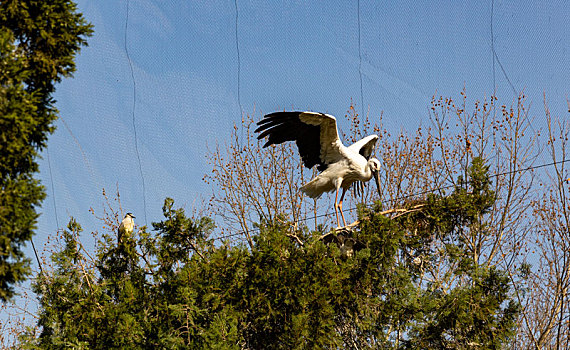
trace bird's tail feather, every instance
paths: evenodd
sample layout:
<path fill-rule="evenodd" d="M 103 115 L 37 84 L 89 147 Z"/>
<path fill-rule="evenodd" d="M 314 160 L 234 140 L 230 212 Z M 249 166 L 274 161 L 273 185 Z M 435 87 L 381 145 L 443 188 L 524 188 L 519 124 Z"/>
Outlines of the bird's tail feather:
<path fill-rule="evenodd" d="M 331 191 L 335 189 L 334 185 L 324 178 L 318 176 L 300 188 L 301 190 L 311 198 L 316 198 L 321 197 L 322 193 Z"/>

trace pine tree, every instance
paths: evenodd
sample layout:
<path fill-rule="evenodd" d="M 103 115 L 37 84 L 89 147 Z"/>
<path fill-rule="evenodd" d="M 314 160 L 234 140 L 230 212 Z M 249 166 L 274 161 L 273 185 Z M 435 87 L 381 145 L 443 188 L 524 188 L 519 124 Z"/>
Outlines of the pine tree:
<path fill-rule="evenodd" d="M 58 114 L 52 95 L 56 85 L 62 78 L 71 76 L 75 69 L 74 59 L 76 54 L 86 43 L 85 38 L 91 34 L 91 27 L 77 10 L 75 4 L 68 0 L 0 0 L 0 300 L 9 300 L 14 294 L 14 285 L 23 280 L 29 273 L 29 261 L 22 252 L 22 246 L 31 239 L 38 215 L 37 210 L 45 196 L 45 189 L 34 176 L 38 171 L 37 156 L 46 145 L 48 136 L 54 131 L 54 123 Z"/>
<path fill-rule="evenodd" d="M 50 349 L 70 345 L 88 349 L 132 348 L 292 349 L 319 348 L 434 348 L 501 348 L 512 336 L 520 308 L 512 296 L 508 279 L 502 270 L 479 263 L 476 252 L 463 239 L 485 227 L 485 215 L 496 199 L 489 182 L 488 169 L 480 158 L 472 161 L 467 179 L 460 179 L 450 195 L 433 195 L 392 217 L 377 204 L 374 208 L 360 208 L 360 224 L 351 232 L 345 232 L 356 242 L 349 254 L 334 242 L 323 239 L 324 232 L 301 230 L 292 235 L 290 227 L 278 221 L 261 223 L 259 233 L 253 237 L 253 245 L 215 245 L 209 234 L 214 226 L 209 219 L 191 219 L 168 198 L 163 208 L 165 220 L 154 224 L 152 233 L 140 230 L 118 244 L 111 234 L 99 242 L 97 258 L 93 262 L 78 248 L 79 226 L 73 220 L 64 235 L 62 249 L 53 256 L 55 268 L 36 283 L 35 290 L 40 296 L 39 339 L 30 334 L 23 342 L 30 348 Z M 445 276 L 432 284 L 422 277 L 426 264 L 439 264 L 446 267 Z"/>

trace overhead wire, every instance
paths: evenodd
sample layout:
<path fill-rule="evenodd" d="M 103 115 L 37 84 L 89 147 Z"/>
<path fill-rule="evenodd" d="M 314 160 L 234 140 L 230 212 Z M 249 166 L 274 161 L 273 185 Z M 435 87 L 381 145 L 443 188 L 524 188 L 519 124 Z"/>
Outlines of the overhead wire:
<path fill-rule="evenodd" d="M 52 198 L 54 209 L 55 219 L 58 231 L 60 227 L 58 216 L 56 200 L 55 189 L 52 170 L 49 148 L 46 147 L 46 152 L 48 163 L 48 167 L 50 178 L 52 197 Z"/>
<path fill-rule="evenodd" d="M 358 35 L 358 51 L 359 63 L 358 68 L 360 84 L 361 109 L 362 107 L 361 115 L 364 116 L 365 109 L 363 95 L 363 88 L 362 67 L 361 42 L 361 31 L 360 10 L 360 0 L 358 0 L 357 3 L 357 13 Z"/>
<path fill-rule="evenodd" d="M 492 63 L 493 89 L 493 94 L 496 94 L 496 74 L 495 61 L 497 62 L 506 80 L 510 87 L 513 92 L 514 96 L 519 96 L 518 92 L 511 81 L 506 71 L 506 70 L 501 62 L 495 49 L 495 42 L 493 26 L 494 10 L 494 0 L 491 0 L 491 5 L 490 28 L 491 41 Z M 524 115 L 525 119 L 533 133 L 536 134 L 536 132 L 526 113 Z"/>
<path fill-rule="evenodd" d="M 494 4 L 494 0 L 491 0 L 491 6 L 490 27 L 491 43 L 492 59 L 492 69 L 493 85 L 493 89 L 492 90 L 494 94 L 496 90 L 496 81 L 495 64 L 495 60 L 494 39 L 493 24 Z"/>
<path fill-rule="evenodd" d="M 238 104 L 240 111 L 240 116 L 242 119 L 242 125 L 243 123 L 243 110 L 240 93 L 241 65 L 239 45 L 238 26 L 239 13 L 237 0 L 234 0 L 235 10 L 235 39 L 237 58 L 237 96 Z M 241 132 L 241 136 L 243 139 L 243 126 Z"/>
<path fill-rule="evenodd" d="M 78 139 L 73 132 L 70 127 L 65 120 L 60 114 L 58 118 L 62 123 L 74 141 L 78 148 L 81 154 L 85 164 L 88 170 L 93 181 L 95 181 L 95 175 L 87 156 L 81 144 Z"/>
<path fill-rule="evenodd" d="M 515 173 L 528 171 L 565 163 L 570 162 L 570 158 L 561 160 L 529 167 L 522 169 L 518 169 L 496 174 L 489 176 L 489 179 L 496 178 L 503 176 L 510 175 Z M 411 197 L 415 197 L 424 195 L 447 189 L 453 188 L 457 185 L 450 185 L 438 187 L 428 191 L 423 191 L 401 196 L 395 199 L 397 201 L 407 199 Z M 317 215 L 299 220 L 299 222 L 303 222 L 316 219 L 333 215 L 334 213 L 331 212 Z M 217 239 L 224 239 L 242 235 L 246 232 L 244 231 L 238 232 L 226 235 L 216 238 Z M 248 232 L 258 232 L 261 230 L 259 228 L 248 230 Z M 359 209 L 356 207 L 345 209 L 349 211 Z M 384 200 L 381 204 L 386 204 L 389 200 Z"/>
<path fill-rule="evenodd" d="M 518 96 L 518 93 L 507 74 L 505 69 L 500 61 L 495 49 L 494 42 L 493 24 L 494 8 L 494 0 L 491 0 L 491 18 L 490 22 L 491 40 L 491 49 L 493 58 L 493 62 L 492 66 L 493 70 L 493 89 L 496 89 L 495 82 L 495 60 L 499 65 L 506 79 L 514 94 Z"/>
<path fill-rule="evenodd" d="M 49 171 L 51 188 L 55 219 L 56 220 L 57 230 L 60 228 L 58 216 L 55 192 L 55 189 L 51 164 L 51 161 L 48 147 L 46 147 L 46 152 L 48 164 L 48 169 Z M 30 240 L 39 269 L 41 274 L 43 274 L 43 268 L 36 248 L 33 240 L 33 236 L 30 236 Z"/>
<path fill-rule="evenodd" d="M 46 147 L 46 153 L 48 164 L 49 177 L 50 177 L 51 192 L 54 210 L 54 214 L 57 228 L 58 232 L 61 227 L 59 221 L 59 217 L 57 208 L 57 204 L 55 186 L 53 176 L 49 147 Z M 76 144 L 89 171 L 92 178 L 95 178 L 93 170 L 90 164 L 86 154 L 78 139 L 73 132 L 63 117 L 59 114 L 58 118 L 62 123 Z M 43 269 L 37 250 L 33 241 L 33 237 L 29 238 L 41 273 L 43 273 Z"/>
<path fill-rule="evenodd" d="M 145 221 L 145 225 L 148 225 L 147 218 L 146 191 L 145 181 L 142 168 L 142 164 L 140 154 L 138 147 L 138 141 L 136 123 L 135 117 L 136 105 L 136 87 L 136 83 L 133 66 L 128 49 L 128 34 L 129 12 L 129 5 L 130 1 L 128 0 L 126 2 L 126 17 L 125 21 L 124 42 L 124 48 L 127 58 L 129 64 L 130 72 L 133 84 L 132 116 L 132 122 L 134 133 L 134 139 L 135 149 L 137 157 L 140 176 L 141 177 L 143 197 L 143 205 Z"/>

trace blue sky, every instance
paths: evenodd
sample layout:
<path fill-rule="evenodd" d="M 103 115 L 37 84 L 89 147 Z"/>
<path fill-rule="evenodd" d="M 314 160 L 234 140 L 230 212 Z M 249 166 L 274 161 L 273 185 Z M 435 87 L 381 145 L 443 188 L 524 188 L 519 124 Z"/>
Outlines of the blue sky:
<path fill-rule="evenodd" d="M 89 231 L 101 230 L 101 223 L 88 211 L 91 206 L 100 214 L 104 204 L 102 188 L 111 193 L 119 186 L 123 207 L 136 215 L 138 224 L 145 224 L 145 198 L 147 224 L 161 219 L 161 208 L 165 197 L 173 197 L 178 205 L 191 209 L 208 198 L 212 190 L 200 179 L 211 170 L 205 157 L 208 148 L 225 143 L 233 125 L 241 120 L 239 101 L 245 113 L 256 111 L 255 118 L 260 119 L 262 114 L 285 108 L 309 109 L 341 116 L 346 112 L 352 98 L 361 112 L 360 63 L 364 105 L 373 120 L 384 112 L 384 125 L 389 131 L 410 130 L 429 123 L 427 109 L 433 93 L 457 98 L 464 85 L 470 97 L 481 99 L 493 92 L 493 58 L 491 48 L 491 6 L 493 10 L 493 34 L 496 53 L 515 90 L 524 89 L 532 104 L 531 113 L 537 130 L 545 126 L 541 95 L 546 92 L 552 114 L 567 117 L 567 101 L 570 91 L 570 6 L 562 1 L 457 1 L 441 2 L 403 1 L 392 3 L 360 0 L 360 55 L 357 1 L 238 1 L 239 97 L 238 102 L 238 66 L 236 42 L 236 3 L 232 1 L 169 1 L 133 0 L 127 1 L 78 1 L 79 9 L 94 26 L 94 35 L 78 57 L 75 77 L 60 83 L 55 96 L 61 117 L 40 162 L 40 178 L 48 190 L 34 241 L 41 248 L 49 235 L 65 225 L 72 215 L 84 226 L 86 243 L 91 244 Z M 500 103 L 509 103 L 516 97 L 496 60 L 495 83 Z M 144 198 L 135 145 L 132 106 L 146 191 Z M 125 28 L 128 49 L 133 71 L 132 75 L 125 45 Z"/>

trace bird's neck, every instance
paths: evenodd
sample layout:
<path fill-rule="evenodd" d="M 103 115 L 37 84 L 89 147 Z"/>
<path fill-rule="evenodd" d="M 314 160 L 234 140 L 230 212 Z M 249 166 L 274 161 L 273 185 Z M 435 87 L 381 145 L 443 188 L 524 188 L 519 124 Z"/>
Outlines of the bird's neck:
<path fill-rule="evenodd" d="M 362 180 L 366 181 L 370 180 L 372 177 L 372 171 L 369 165 L 370 164 L 367 164 L 364 170 L 364 179 Z"/>

